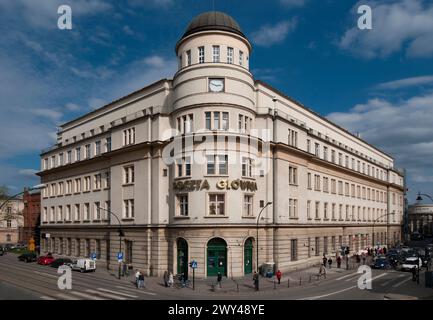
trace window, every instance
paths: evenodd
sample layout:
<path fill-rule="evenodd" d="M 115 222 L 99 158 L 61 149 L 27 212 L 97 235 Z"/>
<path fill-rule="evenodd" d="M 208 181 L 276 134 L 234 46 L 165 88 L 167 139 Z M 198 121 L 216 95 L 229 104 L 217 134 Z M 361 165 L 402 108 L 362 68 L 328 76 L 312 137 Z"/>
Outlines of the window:
<path fill-rule="evenodd" d="M 181 134 L 185 134 L 190 133 L 194 130 L 193 127 L 193 114 L 189 114 L 178 118 L 177 120 L 178 126 L 178 130 Z"/>
<path fill-rule="evenodd" d="M 345 156 L 345 167 L 348 168 L 349 168 L 349 157 L 347 156 Z"/>
<path fill-rule="evenodd" d="M 111 137 L 107 137 L 109 138 L 106 138 L 105 148 L 105 152 L 110 152 L 111 150 Z"/>
<path fill-rule="evenodd" d="M 101 215 L 100 211 L 102 211 L 98 208 L 100 208 L 100 202 L 95 202 L 94 205 L 94 220 L 101 220 Z"/>
<path fill-rule="evenodd" d="M 310 153 L 311 153 L 311 142 L 308 138 L 307 140 L 307 152 Z"/>
<path fill-rule="evenodd" d="M 293 130 L 289 129 L 288 132 L 288 143 L 290 146 L 297 147 L 297 132 Z"/>
<path fill-rule="evenodd" d="M 320 239 L 321 238 L 317 237 L 315 239 L 315 255 L 318 256 L 320 255 Z"/>
<path fill-rule="evenodd" d="M 64 195 L 64 182 L 59 182 L 59 194 L 57 195 L 62 196 Z"/>
<path fill-rule="evenodd" d="M 64 163 L 64 155 L 65 154 L 61 153 L 59 155 L 59 166 L 62 166 Z"/>
<path fill-rule="evenodd" d="M 180 216 L 188 216 L 188 196 L 187 194 L 183 194 L 181 195 L 177 195 L 177 215 Z"/>
<path fill-rule="evenodd" d="M 331 239 L 332 251 L 335 252 L 336 250 L 336 237 L 334 236 L 333 235 Z"/>
<path fill-rule="evenodd" d="M 84 206 L 84 213 L 83 220 L 85 221 L 89 221 L 90 219 L 90 207 L 89 203 L 85 203 Z"/>
<path fill-rule="evenodd" d="M 75 181 L 74 192 L 77 193 L 81 192 L 81 178 L 76 178 Z"/>
<path fill-rule="evenodd" d="M 253 216 L 253 196 L 251 195 L 244 195 L 244 201 L 243 212 L 243 216 Z"/>
<path fill-rule="evenodd" d="M 327 193 L 329 192 L 329 178 L 325 177 L 323 177 L 323 191 Z"/>
<path fill-rule="evenodd" d="M 213 129 L 216 130 L 220 129 L 220 112 L 214 112 L 214 125 Z"/>
<path fill-rule="evenodd" d="M 321 202 L 317 201 L 315 203 L 315 219 L 320 219 L 320 203 Z"/>
<path fill-rule="evenodd" d="M 106 171 L 105 174 L 105 180 L 104 178 L 105 183 L 104 188 L 110 188 L 111 182 L 111 175 L 110 171 Z"/>
<path fill-rule="evenodd" d="M 233 52 L 234 52 L 233 48 L 229 47 L 227 49 L 227 63 L 232 64 L 233 64 Z"/>
<path fill-rule="evenodd" d="M 350 186 L 348 182 L 346 182 L 345 185 L 345 196 L 348 196 L 349 198 L 350 194 Z"/>
<path fill-rule="evenodd" d="M 134 200 L 132 199 L 128 199 L 130 200 L 124 200 L 123 205 L 123 218 L 128 219 L 133 218 L 134 216 Z"/>
<path fill-rule="evenodd" d="M 289 199 L 289 218 L 294 219 L 296 219 L 298 217 L 297 210 L 297 199 Z"/>
<path fill-rule="evenodd" d="M 134 166 L 125 166 L 123 169 L 123 173 L 124 177 L 123 182 L 125 184 L 130 184 L 134 183 Z"/>
<path fill-rule="evenodd" d="M 205 114 L 206 128 L 208 130 L 228 130 L 229 128 L 229 116 L 228 112 L 206 112 Z M 213 122 L 212 120 L 213 117 Z"/>
<path fill-rule="evenodd" d="M 320 175 L 315 175 L 315 189 L 316 191 L 320 191 L 321 190 L 320 185 Z"/>
<path fill-rule="evenodd" d="M 205 49 L 203 46 L 198 48 L 198 55 L 199 61 L 197 62 L 201 63 L 204 63 L 205 61 Z"/>
<path fill-rule="evenodd" d="M 94 176 L 94 190 L 100 190 L 101 188 L 101 183 L 102 177 L 101 179 L 101 174 L 97 174 L 95 175 Z"/>
<path fill-rule="evenodd" d="M 135 143 L 135 129 L 134 127 L 132 128 L 128 128 L 130 129 L 123 130 L 123 146 L 125 146 L 130 145 Z"/>
<path fill-rule="evenodd" d="M 80 204 L 76 204 L 75 206 L 74 217 L 74 221 L 79 221 L 80 219 Z"/>
<path fill-rule="evenodd" d="M 191 174 L 191 162 L 190 157 L 185 157 L 187 158 L 183 158 L 177 162 L 177 176 L 179 177 L 186 176 L 190 176 Z"/>
<path fill-rule="evenodd" d="M 320 145 L 317 143 L 315 143 L 315 154 L 318 158 L 320 155 Z"/>
<path fill-rule="evenodd" d="M 47 207 L 45 207 L 43 208 L 42 217 L 42 222 L 47 222 L 48 220 L 47 211 Z"/>
<path fill-rule="evenodd" d="M 336 181 L 335 179 L 331 179 L 331 192 L 332 194 L 336 194 Z"/>
<path fill-rule="evenodd" d="M 101 141 L 96 141 L 95 144 L 95 155 L 97 156 L 101 154 Z"/>
<path fill-rule="evenodd" d="M 312 189 L 311 173 L 308 173 L 307 176 L 307 187 L 308 189 Z"/>
<path fill-rule="evenodd" d="M 243 51 L 239 51 L 239 65 L 242 66 L 243 66 L 244 55 Z"/>
<path fill-rule="evenodd" d="M 297 239 L 291 239 L 291 261 L 297 261 L 298 257 L 297 256 L 298 247 L 298 243 Z"/>
<path fill-rule="evenodd" d="M 336 219 L 336 205 L 334 202 L 332 205 L 331 219 L 334 220 Z"/>
<path fill-rule="evenodd" d="M 56 208 L 52 207 L 50 209 L 50 222 L 54 222 L 55 220 L 55 209 Z"/>
<path fill-rule="evenodd" d="M 11 220 L 7 220 L 7 228 L 11 228 L 12 226 Z"/>
<path fill-rule="evenodd" d="M 338 181 L 338 193 L 339 195 L 343 195 L 343 183 L 342 181 Z"/>
<path fill-rule="evenodd" d="M 212 129 L 211 126 L 211 112 L 206 112 L 205 114 L 206 128 L 207 130 L 211 130 Z"/>
<path fill-rule="evenodd" d="M 90 150 L 90 144 L 86 144 L 88 145 L 85 145 L 85 150 L 84 159 L 89 159 L 91 157 Z"/>
<path fill-rule="evenodd" d="M 223 194 L 209 194 L 209 209 L 208 214 L 211 215 L 218 215 L 222 216 L 225 215 L 225 195 Z"/>
<path fill-rule="evenodd" d="M 328 214 L 328 203 L 325 202 L 324 205 L 324 219 L 327 220 L 329 219 Z"/>
<path fill-rule="evenodd" d="M 298 184 L 297 175 L 297 168 L 295 167 L 289 166 L 289 184 L 292 185 L 296 185 Z"/>
<path fill-rule="evenodd" d="M 245 177 L 252 177 L 252 173 L 253 159 L 245 157 L 243 157 L 242 160 L 242 176 Z"/>
<path fill-rule="evenodd" d="M 341 153 L 340 152 L 338 156 L 339 162 L 338 163 L 341 167 L 343 164 L 343 154 Z"/>
<path fill-rule="evenodd" d="M 63 208 L 62 206 L 58 206 L 57 217 L 57 222 L 59 222 L 63 221 Z"/>
<path fill-rule="evenodd" d="M 350 220 L 349 205 L 346 205 L 346 221 L 349 221 Z"/>
<path fill-rule="evenodd" d="M 222 130 L 228 130 L 229 128 L 229 116 L 228 112 L 223 112 L 222 115 Z"/>
<path fill-rule="evenodd" d="M 111 201 L 105 201 L 104 219 L 104 220 L 108 220 L 110 215 L 111 209 Z"/>
<path fill-rule="evenodd" d="M 47 170 L 49 169 L 48 158 L 45 158 L 44 161 L 44 169 Z"/>
<path fill-rule="evenodd" d="M 336 162 L 336 154 L 335 150 L 331 150 L 331 162 L 334 163 Z"/>
<path fill-rule="evenodd" d="M 90 185 L 91 181 L 90 176 L 86 176 L 85 178 L 84 176 L 84 186 L 83 191 L 85 192 L 90 191 Z"/>
<path fill-rule="evenodd" d="M 186 51 L 187 65 L 188 66 L 190 66 L 192 63 L 191 50 L 187 50 L 189 51 Z"/>
<path fill-rule="evenodd" d="M 70 205 L 66 205 L 65 216 L 65 221 L 71 221 L 71 207 Z"/>
<path fill-rule="evenodd" d="M 323 148 L 323 158 L 326 162 L 328 159 L 328 149 L 325 145 Z"/>
<path fill-rule="evenodd" d="M 214 174 L 227 175 L 228 173 L 228 155 L 207 155 L 207 174 L 210 175 Z"/>
<path fill-rule="evenodd" d="M 76 153 L 75 157 L 76 161 L 80 161 L 81 159 L 81 148 L 79 147 L 75 149 Z"/>
<path fill-rule="evenodd" d="M 339 206 L 339 219 L 340 221 L 343 220 L 343 206 L 341 203 Z"/>
<path fill-rule="evenodd" d="M 66 163 L 68 164 L 72 163 L 72 151 L 70 150 L 68 150 L 67 153 Z"/>
<path fill-rule="evenodd" d="M 328 253 L 328 237 L 324 237 L 324 250 L 323 248 L 324 254 L 326 254 Z"/>
<path fill-rule="evenodd" d="M 57 157 L 53 156 L 51 158 L 51 168 L 55 168 L 56 166 L 56 160 L 55 162 L 56 158 Z"/>
<path fill-rule="evenodd" d="M 249 129 L 251 126 L 252 119 L 246 116 L 240 114 L 239 117 L 238 122 L 238 126 L 239 132 L 243 133 L 247 133 L 249 130 Z"/>
<path fill-rule="evenodd" d="M 216 63 L 220 62 L 220 46 L 213 46 L 213 62 L 218 62 Z"/>
<path fill-rule="evenodd" d="M 307 219 L 310 220 L 311 218 L 311 202 L 309 199 L 307 202 Z"/>

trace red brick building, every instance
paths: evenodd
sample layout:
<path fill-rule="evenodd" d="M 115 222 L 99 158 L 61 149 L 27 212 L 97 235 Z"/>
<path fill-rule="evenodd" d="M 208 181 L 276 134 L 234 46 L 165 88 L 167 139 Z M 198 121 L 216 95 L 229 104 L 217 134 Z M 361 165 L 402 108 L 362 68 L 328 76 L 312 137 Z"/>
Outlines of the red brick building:
<path fill-rule="evenodd" d="M 41 212 L 40 207 L 41 201 L 40 194 L 40 190 L 29 190 L 31 191 L 25 189 L 23 196 L 24 207 L 23 212 L 24 224 L 20 231 L 20 242 L 28 244 L 28 241 L 33 237 L 37 245 L 39 241 L 39 236 L 40 216 Z"/>

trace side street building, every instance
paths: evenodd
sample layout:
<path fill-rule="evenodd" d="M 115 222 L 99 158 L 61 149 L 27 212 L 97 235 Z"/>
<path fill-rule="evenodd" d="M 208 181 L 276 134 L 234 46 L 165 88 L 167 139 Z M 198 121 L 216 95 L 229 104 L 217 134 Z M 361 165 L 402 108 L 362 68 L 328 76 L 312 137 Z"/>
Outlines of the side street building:
<path fill-rule="evenodd" d="M 55 146 L 42 152 L 40 177 L 46 187 L 42 192 L 41 215 L 41 251 L 79 257 L 97 253 L 98 264 L 116 268 L 119 249 L 119 222 L 124 235 L 120 240 L 125 261 L 153 276 L 160 276 L 167 270 L 177 273 L 188 272 L 188 261 L 197 260 L 196 276 L 203 277 L 216 276 L 218 271 L 229 277 L 240 277 L 251 273 L 257 268 L 256 263 L 273 262 L 280 270 L 285 271 L 310 265 L 320 260 L 323 254 L 334 255 L 343 245 L 350 246 L 352 252 L 373 244 L 390 245 L 400 241 L 403 210 L 403 174 L 394 167 L 393 158 L 264 82 L 255 79 L 249 69 L 252 46 L 235 20 L 222 12 L 206 12 L 194 18 L 175 47 L 179 67 L 172 79 L 163 79 L 69 122 L 61 125 Z"/>
<path fill-rule="evenodd" d="M 31 190 L 25 189 L 23 196 L 23 202 L 24 206 L 23 211 L 23 225 L 20 229 L 19 235 L 19 242 L 28 244 L 29 240 L 33 238 L 38 245 L 40 236 L 39 233 L 40 221 L 40 217 L 41 209 L 40 211 L 41 197 L 40 190 Z"/>
<path fill-rule="evenodd" d="M 6 203 L 6 199 L 0 198 L 0 206 L 2 206 L 0 213 L 0 244 L 15 244 L 19 242 L 19 231 L 23 224 L 23 218 L 22 213 L 24 205 L 23 204 L 23 200 L 19 198 L 9 199 Z"/>

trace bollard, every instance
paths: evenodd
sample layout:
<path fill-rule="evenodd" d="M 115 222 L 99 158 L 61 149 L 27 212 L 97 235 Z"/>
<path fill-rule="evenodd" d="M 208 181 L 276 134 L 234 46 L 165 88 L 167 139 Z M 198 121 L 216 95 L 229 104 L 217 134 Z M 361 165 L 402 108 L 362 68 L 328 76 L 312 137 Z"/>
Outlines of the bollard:
<path fill-rule="evenodd" d="M 290 279 L 288 279 L 288 289 L 290 286 Z"/>

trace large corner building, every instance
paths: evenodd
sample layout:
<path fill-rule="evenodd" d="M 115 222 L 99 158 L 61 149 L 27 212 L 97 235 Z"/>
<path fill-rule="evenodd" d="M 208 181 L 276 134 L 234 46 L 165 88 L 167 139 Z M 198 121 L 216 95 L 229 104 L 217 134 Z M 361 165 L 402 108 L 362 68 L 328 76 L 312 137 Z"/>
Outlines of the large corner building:
<path fill-rule="evenodd" d="M 78 257 L 97 254 L 99 264 L 115 269 L 120 244 L 126 262 L 150 275 L 159 276 L 166 270 L 176 273 L 188 272 L 188 261 L 197 260 L 196 275 L 200 277 L 216 276 L 218 270 L 229 277 L 240 277 L 253 272 L 260 263 L 273 262 L 279 270 L 286 271 L 316 263 L 324 254 L 333 255 L 343 246 L 350 246 L 352 252 L 373 244 L 390 245 L 400 241 L 403 210 L 403 176 L 394 166 L 393 158 L 263 82 L 255 80 L 249 69 L 252 46 L 235 20 L 222 12 L 208 12 L 195 17 L 175 47 L 179 66 L 172 79 L 161 80 L 61 126 L 56 145 L 41 154 L 41 178 L 46 187 L 42 194 L 41 245 L 43 251 Z M 119 223 L 125 235 L 119 240 Z"/>

